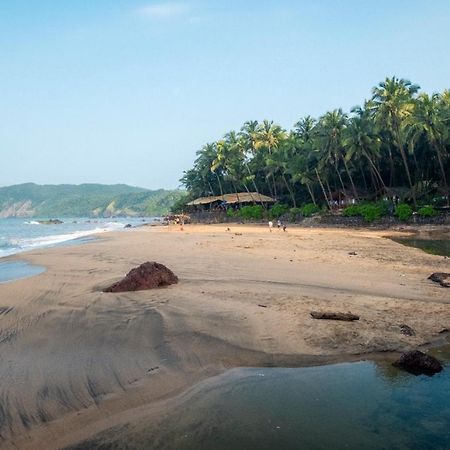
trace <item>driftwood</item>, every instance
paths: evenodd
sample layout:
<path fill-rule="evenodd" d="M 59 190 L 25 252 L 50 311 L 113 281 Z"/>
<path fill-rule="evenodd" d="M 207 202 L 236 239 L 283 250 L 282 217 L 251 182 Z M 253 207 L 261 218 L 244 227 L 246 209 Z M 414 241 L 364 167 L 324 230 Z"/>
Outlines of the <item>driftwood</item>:
<path fill-rule="evenodd" d="M 351 313 L 333 312 L 321 312 L 313 311 L 309 314 L 315 319 L 333 320 L 344 321 L 352 321 L 359 320 L 359 316 Z"/>

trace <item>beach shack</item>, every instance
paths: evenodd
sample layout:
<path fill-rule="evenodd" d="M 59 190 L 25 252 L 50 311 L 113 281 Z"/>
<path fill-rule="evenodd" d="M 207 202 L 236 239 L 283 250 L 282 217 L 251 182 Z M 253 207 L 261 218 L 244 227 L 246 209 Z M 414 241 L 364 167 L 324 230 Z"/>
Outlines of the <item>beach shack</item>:
<path fill-rule="evenodd" d="M 191 219 L 202 222 L 220 222 L 226 220 L 226 212 L 228 208 L 236 209 L 248 205 L 255 205 L 260 204 L 266 207 L 270 204 L 275 203 L 276 200 L 268 196 L 255 192 L 237 192 L 216 196 L 200 197 L 188 203 L 187 204 L 188 209 Z"/>

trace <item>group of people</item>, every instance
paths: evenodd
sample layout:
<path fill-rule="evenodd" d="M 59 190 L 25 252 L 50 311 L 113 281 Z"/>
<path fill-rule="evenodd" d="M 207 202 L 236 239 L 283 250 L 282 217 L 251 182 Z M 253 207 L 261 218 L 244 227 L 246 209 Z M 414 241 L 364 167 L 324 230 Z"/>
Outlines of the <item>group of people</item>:
<path fill-rule="evenodd" d="M 277 228 L 280 229 L 282 228 L 285 233 L 286 231 L 286 225 L 281 222 L 282 221 L 278 219 L 277 222 Z M 269 223 L 269 231 L 272 232 L 273 226 L 273 221 L 269 220 L 268 225 Z"/>

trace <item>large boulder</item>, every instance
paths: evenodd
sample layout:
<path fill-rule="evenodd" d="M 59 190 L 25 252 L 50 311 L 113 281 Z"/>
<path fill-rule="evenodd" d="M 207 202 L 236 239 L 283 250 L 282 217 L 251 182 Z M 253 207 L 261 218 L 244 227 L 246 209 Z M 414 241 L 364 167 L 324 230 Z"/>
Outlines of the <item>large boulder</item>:
<path fill-rule="evenodd" d="M 441 364 L 437 359 L 418 350 L 403 353 L 397 361 L 393 363 L 394 366 L 399 367 L 415 375 L 425 374 L 426 375 L 432 375 L 441 371 L 443 368 Z"/>
<path fill-rule="evenodd" d="M 155 262 L 146 262 L 131 270 L 124 278 L 105 289 L 104 292 L 119 292 L 143 290 L 151 289 L 178 283 L 178 278 L 172 271 L 162 264 Z"/>
<path fill-rule="evenodd" d="M 438 283 L 443 287 L 445 287 L 450 288 L 450 274 L 448 273 L 436 272 L 438 273 L 434 273 L 427 278 L 431 280 Z"/>

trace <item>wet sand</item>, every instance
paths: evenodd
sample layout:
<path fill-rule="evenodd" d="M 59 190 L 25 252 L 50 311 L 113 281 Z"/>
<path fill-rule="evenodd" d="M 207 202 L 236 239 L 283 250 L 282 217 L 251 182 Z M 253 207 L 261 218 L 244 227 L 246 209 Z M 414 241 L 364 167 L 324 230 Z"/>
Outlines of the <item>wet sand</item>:
<path fill-rule="evenodd" d="M 399 351 L 438 341 L 444 328 L 450 328 L 450 292 L 426 279 L 434 271 L 450 271 L 450 260 L 401 245 L 383 237 L 387 232 L 360 230 L 289 228 L 286 233 L 261 226 L 225 225 L 187 225 L 182 233 L 178 227 L 145 227 L 128 232 L 110 233 L 93 242 L 82 245 L 33 251 L 21 254 L 19 259 L 48 268 L 46 272 L 37 276 L 0 285 L 0 312 L 0 336 L 0 448 L 39 448 L 54 449 L 75 444 L 113 426 L 124 424 L 150 414 L 160 415 L 166 404 L 199 381 L 234 367 L 253 366 L 300 366 L 360 358 L 375 352 Z M 180 283 L 160 290 L 114 294 L 101 293 L 102 289 L 120 278 L 133 267 L 147 260 L 155 260 L 168 266 L 180 277 Z M 361 316 L 361 320 L 352 323 L 315 320 L 308 315 L 312 309 L 351 312 Z M 407 324 L 416 331 L 415 337 L 400 334 L 400 324 Z"/>

